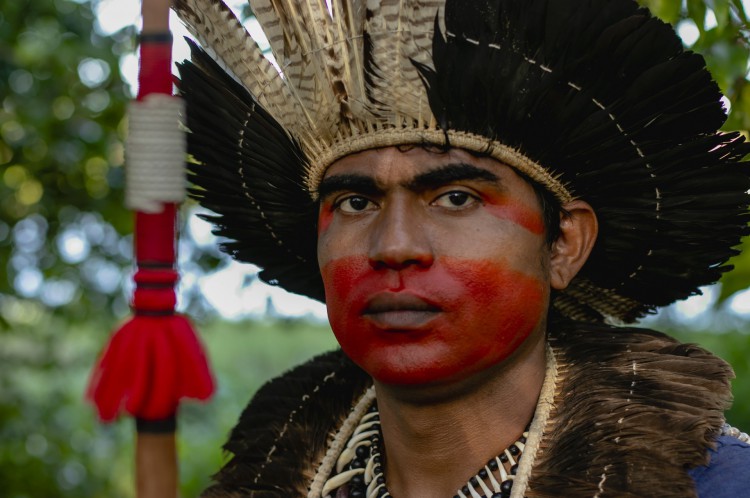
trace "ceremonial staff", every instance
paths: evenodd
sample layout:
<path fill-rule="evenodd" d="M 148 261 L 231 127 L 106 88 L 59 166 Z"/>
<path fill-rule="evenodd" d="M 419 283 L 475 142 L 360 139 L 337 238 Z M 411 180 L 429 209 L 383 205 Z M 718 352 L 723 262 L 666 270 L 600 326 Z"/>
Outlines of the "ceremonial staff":
<path fill-rule="evenodd" d="M 213 393 L 213 381 L 202 347 L 189 321 L 175 312 L 176 297 L 174 287 L 178 278 L 176 268 L 176 228 L 177 206 L 185 197 L 185 138 L 179 124 L 183 114 L 182 100 L 172 95 L 171 53 L 172 38 L 169 28 L 170 0 L 142 0 L 143 27 L 140 37 L 139 90 L 137 100 L 129 107 L 129 134 L 126 146 L 126 206 L 135 211 L 135 252 L 137 267 L 132 305 L 134 316 L 112 336 L 92 373 L 87 396 L 96 406 L 102 421 L 114 421 L 123 411 L 136 418 L 137 431 L 136 466 L 137 497 L 142 498 L 162 498 L 177 495 L 178 476 L 175 439 L 177 410 L 182 397 L 206 399 Z"/>

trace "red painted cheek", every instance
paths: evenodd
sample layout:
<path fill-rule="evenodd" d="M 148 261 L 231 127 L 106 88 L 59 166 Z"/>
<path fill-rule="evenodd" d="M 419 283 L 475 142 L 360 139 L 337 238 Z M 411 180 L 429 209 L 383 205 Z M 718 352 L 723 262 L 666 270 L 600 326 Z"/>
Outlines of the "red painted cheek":
<path fill-rule="evenodd" d="M 453 258 L 442 258 L 426 270 L 413 267 L 400 271 L 398 289 L 393 288 L 393 272 L 373 271 L 363 256 L 341 258 L 326 265 L 323 270 L 330 321 L 339 342 L 349 357 L 379 381 L 390 384 L 415 385 L 445 382 L 462 379 L 497 364 L 510 356 L 536 328 L 545 310 L 546 296 L 545 285 L 538 278 L 510 269 L 502 262 Z M 411 292 L 441 307 L 441 312 L 424 327 L 414 330 L 383 330 L 361 314 L 369 296 L 382 291 Z"/>
<path fill-rule="evenodd" d="M 504 198 L 500 196 L 487 196 L 485 199 L 485 207 L 492 215 L 501 219 L 507 219 L 519 225 L 533 233 L 539 235 L 544 233 L 544 224 L 541 215 L 538 210 L 529 207 L 514 200 Z"/>
<path fill-rule="evenodd" d="M 333 219 L 333 215 L 332 204 L 329 202 L 322 204 L 319 211 L 318 222 L 318 234 L 325 232 L 329 227 Z"/>

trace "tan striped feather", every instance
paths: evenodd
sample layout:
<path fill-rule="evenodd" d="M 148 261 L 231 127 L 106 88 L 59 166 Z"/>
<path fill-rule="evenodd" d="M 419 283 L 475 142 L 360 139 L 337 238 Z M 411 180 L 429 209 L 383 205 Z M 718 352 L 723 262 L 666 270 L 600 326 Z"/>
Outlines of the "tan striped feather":
<path fill-rule="evenodd" d="M 422 81 L 411 60 L 429 59 L 429 52 L 425 52 L 416 42 L 431 38 L 436 10 L 436 6 L 412 0 L 369 0 L 370 17 L 366 29 L 373 42 L 373 84 L 369 90 L 378 113 L 396 120 L 396 125 L 401 125 L 398 121 L 406 118 L 423 123 L 428 121 L 431 117 Z"/>
<path fill-rule="evenodd" d="M 287 88 L 275 67 L 268 61 L 257 44 L 248 33 L 230 9 L 219 0 L 174 0 L 174 8 L 178 15 L 185 23 L 190 32 L 216 61 L 231 75 L 254 95 L 258 101 L 282 123 L 295 122 L 301 109 L 294 105 Z"/>
<path fill-rule="evenodd" d="M 316 121 L 314 112 L 315 92 L 313 77 L 309 74 L 312 68 L 307 55 L 311 46 L 309 38 L 303 29 L 298 25 L 299 18 L 292 14 L 285 8 L 283 0 L 250 0 L 251 7 L 265 34 L 275 58 L 284 76 L 285 82 L 293 99 L 300 104 L 303 115 L 296 117 L 297 122 L 292 122 L 287 125 L 292 129 L 298 128 L 301 117 L 309 126 L 314 126 Z"/>
<path fill-rule="evenodd" d="M 282 75 L 264 56 L 233 14 L 220 0 L 176 0 L 175 8 L 193 34 L 215 59 L 242 83 L 303 147 L 308 155 L 313 157 L 349 137 L 389 128 L 412 127 L 423 129 L 434 124 L 423 83 L 412 61 L 430 64 L 432 36 L 435 19 L 444 0 L 249 0 L 252 10 L 264 31 Z M 371 51 L 364 52 L 364 36 L 369 36 Z"/>
<path fill-rule="evenodd" d="M 331 35 L 330 21 L 325 4 L 322 0 L 312 0 L 308 3 L 291 0 L 251 0 L 251 6 L 267 36 L 272 50 L 284 73 L 286 82 L 292 95 L 307 111 L 307 134 L 311 136 L 317 135 L 321 138 L 327 138 L 333 135 L 337 120 L 334 111 L 336 98 L 327 62 L 321 53 Z"/>
<path fill-rule="evenodd" d="M 332 7 L 334 18 L 338 29 L 337 38 L 342 44 L 342 48 L 345 52 L 343 56 L 345 67 L 345 80 L 349 82 L 348 93 L 349 105 L 353 115 L 363 115 L 366 111 L 366 90 L 363 75 L 363 45 L 362 32 L 364 27 L 366 6 L 365 0 L 353 0 L 349 1 L 339 0 L 332 0 Z"/>

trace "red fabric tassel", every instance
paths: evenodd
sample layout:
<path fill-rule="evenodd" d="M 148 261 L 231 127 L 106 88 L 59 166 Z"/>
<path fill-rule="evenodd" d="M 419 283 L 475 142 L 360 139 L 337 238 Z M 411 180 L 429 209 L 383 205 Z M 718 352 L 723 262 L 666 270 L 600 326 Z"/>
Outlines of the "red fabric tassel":
<path fill-rule="evenodd" d="M 136 288 L 133 300 L 134 316 L 113 335 L 93 371 L 86 395 L 96 405 L 100 418 L 104 421 L 114 420 L 124 411 L 142 420 L 158 420 L 175 416 L 181 399 L 186 397 L 204 400 L 212 396 L 214 384 L 208 363 L 201 344 L 191 324 L 185 317 L 173 314 L 176 301 L 174 287 L 179 276 L 174 269 L 175 260 L 176 206 L 172 203 L 165 203 L 162 212 L 154 214 L 136 213 L 135 251 L 138 267 L 135 277 Z M 151 93 L 171 94 L 171 43 L 144 44 L 140 47 L 141 59 L 139 100 Z"/>
<path fill-rule="evenodd" d="M 117 418 L 123 410 L 133 416 L 149 420 L 163 419 L 175 414 L 181 398 L 187 397 L 203 400 L 210 398 L 214 388 L 212 377 L 203 349 L 189 321 L 183 316 L 141 316 L 134 317 L 115 333 L 92 374 L 88 396 L 96 405 L 100 418 L 104 421 L 111 421 Z"/>

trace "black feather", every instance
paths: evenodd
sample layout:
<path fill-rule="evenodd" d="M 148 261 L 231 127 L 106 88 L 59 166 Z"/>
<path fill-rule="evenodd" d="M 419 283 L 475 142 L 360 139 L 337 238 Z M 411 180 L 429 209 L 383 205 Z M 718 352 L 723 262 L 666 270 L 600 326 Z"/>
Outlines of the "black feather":
<path fill-rule="evenodd" d="M 226 239 L 222 247 L 237 259 L 252 262 L 265 270 L 259 275 L 265 281 L 317 299 L 323 300 L 322 285 L 317 267 L 316 244 L 318 207 L 305 188 L 303 178 L 305 159 L 300 147 L 245 89 L 224 72 L 204 51 L 190 41 L 192 61 L 179 64 L 180 78 L 179 89 L 187 104 L 187 126 L 190 131 L 188 151 L 197 162 L 189 164 L 190 178 L 195 187 L 191 192 L 203 205 L 218 214 L 209 218 L 215 225 L 214 233 Z"/>

